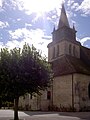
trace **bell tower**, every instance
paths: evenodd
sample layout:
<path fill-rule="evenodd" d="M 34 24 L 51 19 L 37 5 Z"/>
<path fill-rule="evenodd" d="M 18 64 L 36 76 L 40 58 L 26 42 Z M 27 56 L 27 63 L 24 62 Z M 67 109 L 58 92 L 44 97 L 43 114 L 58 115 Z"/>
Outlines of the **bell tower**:
<path fill-rule="evenodd" d="M 74 56 L 72 57 L 80 58 L 80 44 L 77 40 L 76 42 L 76 31 L 74 26 L 73 24 L 73 28 L 70 28 L 70 27 L 66 13 L 64 6 L 64 4 L 63 5 L 62 3 L 61 14 L 58 25 L 57 29 L 55 29 L 55 26 L 52 33 L 52 42 L 48 44 L 48 61 L 51 62 L 57 59 L 61 59 L 59 58 L 66 55 Z"/>

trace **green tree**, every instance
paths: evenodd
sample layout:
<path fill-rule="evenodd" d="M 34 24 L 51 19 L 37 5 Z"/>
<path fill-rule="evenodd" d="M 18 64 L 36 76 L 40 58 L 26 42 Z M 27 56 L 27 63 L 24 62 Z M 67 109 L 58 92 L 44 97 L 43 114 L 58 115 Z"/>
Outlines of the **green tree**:
<path fill-rule="evenodd" d="M 22 51 L 19 47 L 19 49 L 15 48 L 14 49 L 9 51 L 7 48 L 5 48 L 1 49 L 0 60 L 0 91 L 2 95 L 8 98 L 10 98 L 11 97 L 14 101 L 14 120 L 19 120 L 18 115 L 18 105 L 19 97 L 25 95 L 27 93 L 31 93 L 29 94 L 37 93 L 37 94 L 41 91 L 39 90 L 43 90 L 50 86 L 50 84 L 52 77 L 52 73 L 50 65 L 46 60 L 46 58 L 41 56 L 39 52 L 38 52 L 34 46 L 30 47 L 28 44 L 24 44 Z"/>

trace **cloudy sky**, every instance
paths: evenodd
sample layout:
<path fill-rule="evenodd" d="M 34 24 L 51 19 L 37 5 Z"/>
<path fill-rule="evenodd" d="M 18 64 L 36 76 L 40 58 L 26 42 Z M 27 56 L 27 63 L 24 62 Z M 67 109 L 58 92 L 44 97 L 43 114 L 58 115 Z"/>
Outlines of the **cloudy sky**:
<path fill-rule="evenodd" d="M 5 46 L 11 48 L 11 49 L 15 47 L 22 47 L 25 42 L 29 43 L 30 45 L 32 44 L 38 49 L 42 50 L 42 53 L 47 55 L 47 44 L 51 42 L 52 40 L 51 31 L 52 33 L 54 25 L 57 28 L 58 21 L 60 16 L 61 6 L 62 2 L 64 2 L 66 11 L 69 21 L 71 27 L 73 26 L 73 22 L 77 31 L 77 40 L 79 40 L 82 44 L 82 45 L 90 48 L 90 0 L 0 0 L 0 48 Z"/>

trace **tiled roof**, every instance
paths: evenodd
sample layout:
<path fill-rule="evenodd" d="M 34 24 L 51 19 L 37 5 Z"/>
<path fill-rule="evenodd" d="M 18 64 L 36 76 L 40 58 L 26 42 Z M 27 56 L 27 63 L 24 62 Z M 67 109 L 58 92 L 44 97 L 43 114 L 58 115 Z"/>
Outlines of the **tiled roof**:
<path fill-rule="evenodd" d="M 81 58 L 86 64 L 90 66 L 90 49 L 85 47 L 81 46 L 81 53 L 80 51 L 81 55 L 80 53 Z"/>
<path fill-rule="evenodd" d="M 81 59 L 76 58 L 68 55 L 65 55 L 56 60 L 52 62 L 53 72 L 54 72 L 54 76 L 67 75 L 65 74 L 79 73 L 90 75 L 90 66 L 87 62 L 87 59 L 83 60 L 85 59 L 83 59 L 85 56 L 83 56 L 83 58 L 82 57 L 81 55 Z M 90 54 L 89 52 L 88 54 L 87 52 L 86 49 L 82 48 L 84 49 L 84 54 L 87 54 L 86 55 L 86 56 Z M 89 57 L 87 58 L 90 58 L 90 57 L 90 56 L 87 56 Z M 89 64 L 90 63 L 90 59 L 89 60 Z M 82 52 L 83 52 L 82 49 L 81 52 Z M 81 53 L 82 55 L 83 53 Z"/>

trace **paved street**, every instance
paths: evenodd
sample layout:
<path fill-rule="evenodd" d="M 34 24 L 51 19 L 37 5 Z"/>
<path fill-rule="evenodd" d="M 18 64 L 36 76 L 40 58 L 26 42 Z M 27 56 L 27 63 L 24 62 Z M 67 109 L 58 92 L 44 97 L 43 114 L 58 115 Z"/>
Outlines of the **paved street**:
<path fill-rule="evenodd" d="M 19 118 L 22 120 L 90 120 L 90 112 L 74 112 L 76 113 L 66 112 L 67 113 L 63 112 L 33 112 L 26 111 L 22 112 L 19 112 Z M 0 110 L 0 120 L 13 120 L 13 110 Z"/>

